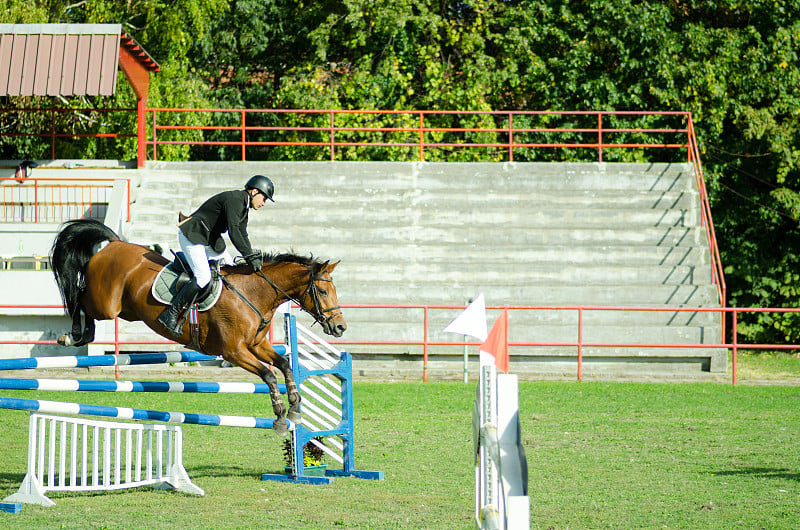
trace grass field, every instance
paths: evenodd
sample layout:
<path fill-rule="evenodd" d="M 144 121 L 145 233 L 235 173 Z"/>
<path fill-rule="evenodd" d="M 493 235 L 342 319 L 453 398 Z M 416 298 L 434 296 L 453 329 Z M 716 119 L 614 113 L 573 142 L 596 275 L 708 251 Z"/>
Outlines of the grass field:
<path fill-rule="evenodd" d="M 793 386 L 761 386 L 709 384 L 522 382 L 520 386 L 521 423 L 530 468 L 531 528 L 796 528 L 800 517 L 800 388 Z M 385 482 L 338 479 L 330 486 L 304 486 L 260 481 L 261 473 L 282 470 L 280 439 L 270 432 L 246 429 L 185 426 L 185 465 L 192 480 L 206 491 L 205 498 L 148 489 L 98 494 L 52 494 L 56 507 L 24 506 L 21 514 L 0 514 L 0 528 L 439 528 L 472 528 L 473 488 L 471 409 L 476 384 L 446 383 L 355 383 L 356 461 L 358 468 L 385 471 Z M 42 393 L 40 398 L 192 412 L 265 415 L 266 396 L 168 394 L 158 395 L 75 393 Z M 0 498 L 16 491 L 25 471 L 27 412 L 0 411 Z M 31 393 L 6 391 L 4 395 L 32 398 Z"/>
<path fill-rule="evenodd" d="M 737 360 L 738 368 L 737 372 L 739 381 L 744 383 L 753 382 L 761 382 L 785 384 L 800 385 L 800 351 L 785 351 L 779 352 L 743 350 L 738 353 Z M 729 366 L 733 365 L 729 361 Z"/>

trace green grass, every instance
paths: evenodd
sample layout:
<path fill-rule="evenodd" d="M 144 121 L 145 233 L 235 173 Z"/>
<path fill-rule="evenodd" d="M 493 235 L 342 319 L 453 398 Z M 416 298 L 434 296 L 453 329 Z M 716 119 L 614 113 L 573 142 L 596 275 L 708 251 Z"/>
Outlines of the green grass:
<path fill-rule="evenodd" d="M 773 382 L 778 381 L 788 384 L 800 384 L 800 351 L 791 350 L 774 352 L 768 351 L 743 350 L 738 352 L 737 357 L 738 371 L 737 369 L 738 380 L 742 382 Z"/>
<path fill-rule="evenodd" d="M 800 390 L 792 386 L 734 386 L 721 384 L 657 384 L 574 382 L 521 382 L 520 387 L 521 423 L 530 472 L 531 528 L 795 528 L 800 515 Z M 282 470 L 281 440 L 270 432 L 246 429 L 185 426 L 185 465 L 192 480 L 206 491 L 205 498 L 148 489 L 98 494 L 51 494 L 57 506 L 49 508 L 25 505 L 21 514 L 0 514 L 0 528 L 218 528 L 472 528 L 473 492 L 471 409 L 476 384 L 444 383 L 360 383 L 355 384 L 356 460 L 358 468 L 385 471 L 385 482 L 338 479 L 330 487 L 261 482 L 260 473 Z M 266 396 L 198 395 L 115 395 L 88 393 L 42 393 L 40 398 L 195 412 L 266 415 Z M 27 412 L 0 411 L 0 499 L 17 490 L 25 469 Z M 31 393 L 6 391 L 4 395 L 31 397 Z"/>

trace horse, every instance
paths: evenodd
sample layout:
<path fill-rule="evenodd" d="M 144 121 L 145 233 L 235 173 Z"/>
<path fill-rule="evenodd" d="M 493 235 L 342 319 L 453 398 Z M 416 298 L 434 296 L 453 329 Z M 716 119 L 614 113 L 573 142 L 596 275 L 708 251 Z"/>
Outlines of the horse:
<path fill-rule="evenodd" d="M 71 335 L 66 333 L 57 340 L 61 345 L 78 346 L 94 341 L 95 321 L 119 318 L 129 321 L 141 321 L 158 334 L 207 354 L 215 355 L 256 375 L 268 385 L 275 417 L 274 429 L 284 436 L 287 431 L 286 418 L 297 423 L 301 421 L 300 396 L 287 359 L 275 351 L 269 340 L 268 325 L 277 307 L 287 300 L 293 301 L 312 316 L 326 334 L 339 338 L 347 329 L 331 274 L 338 264 L 293 254 L 265 254 L 262 269 L 255 272 L 250 265 L 221 266 L 220 272 L 224 286 L 216 304 L 206 311 L 199 313 L 195 330 L 184 322 L 181 337 L 175 338 L 157 319 L 166 306 L 152 297 L 151 288 L 158 273 L 170 261 L 148 247 L 123 241 L 113 230 L 96 220 L 80 219 L 65 222 L 56 236 L 50 254 L 51 265 L 67 314 L 73 321 Z M 288 412 L 279 392 L 275 375 L 266 365 L 274 366 L 282 372 L 287 390 Z M 86 324 L 81 331 L 81 312 Z"/>

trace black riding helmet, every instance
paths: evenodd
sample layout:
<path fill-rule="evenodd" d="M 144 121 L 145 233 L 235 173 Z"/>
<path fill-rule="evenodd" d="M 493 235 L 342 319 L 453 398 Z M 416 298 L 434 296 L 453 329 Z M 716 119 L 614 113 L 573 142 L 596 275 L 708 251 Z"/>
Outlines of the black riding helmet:
<path fill-rule="evenodd" d="M 273 184 L 270 179 L 262 175 L 255 175 L 249 179 L 245 185 L 245 190 L 255 189 L 264 194 L 270 201 L 274 202 L 273 198 L 274 188 Z"/>

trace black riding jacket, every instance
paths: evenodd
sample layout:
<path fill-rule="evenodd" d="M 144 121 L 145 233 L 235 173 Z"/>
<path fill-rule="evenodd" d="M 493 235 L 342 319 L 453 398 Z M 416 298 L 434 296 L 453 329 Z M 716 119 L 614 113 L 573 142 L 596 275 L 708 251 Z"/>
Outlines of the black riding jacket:
<path fill-rule="evenodd" d="M 203 244 L 211 247 L 215 252 L 220 253 L 226 248 L 225 242 L 221 236 L 226 231 L 231 241 L 243 257 L 252 253 L 252 249 L 247 232 L 249 197 L 246 190 L 234 190 L 218 193 L 207 200 L 188 218 L 179 224 L 179 228 L 188 240 L 195 244 Z"/>

